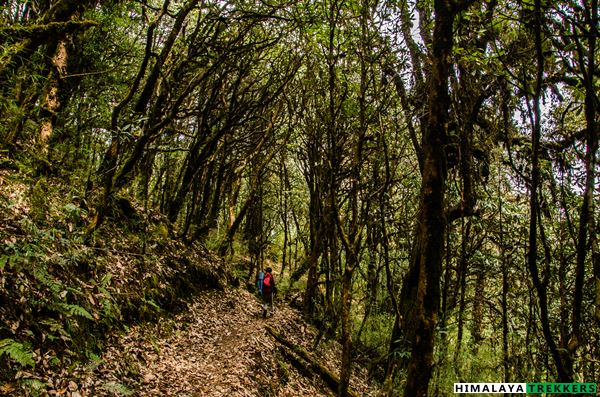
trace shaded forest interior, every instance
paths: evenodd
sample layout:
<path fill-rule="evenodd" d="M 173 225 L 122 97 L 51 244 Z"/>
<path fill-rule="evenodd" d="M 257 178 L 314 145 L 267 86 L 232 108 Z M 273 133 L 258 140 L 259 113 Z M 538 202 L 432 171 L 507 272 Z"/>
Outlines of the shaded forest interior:
<path fill-rule="evenodd" d="M 0 4 L 0 382 L 12 381 L 19 372 L 46 365 L 58 367 L 95 356 L 103 347 L 103 335 L 128 323 L 156 319 L 160 312 L 182 310 L 182 300 L 203 288 L 253 282 L 258 270 L 273 266 L 282 296 L 300 296 L 304 318 L 320 330 L 312 345 L 331 339 L 340 342 L 338 395 L 347 396 L 353 367 L 363 365 L 384 396 L 449 396 L 454 382 L 589 382 L 600 379 L 600 267 L 597 165 L 600 93 L 598 0 L 296 0 L 178 0 L 7 0 Z"/>

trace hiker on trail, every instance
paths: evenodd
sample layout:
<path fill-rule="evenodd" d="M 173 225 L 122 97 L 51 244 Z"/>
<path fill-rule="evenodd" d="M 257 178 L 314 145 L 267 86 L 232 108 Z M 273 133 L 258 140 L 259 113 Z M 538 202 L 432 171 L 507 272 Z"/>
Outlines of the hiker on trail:
<path fill-rule="evenodd" d="M 258 292 L 258 294 L 262 296 L 263 282 L 265 273 L 261 270 L 257 275 L 255 280 Z"/>
<path fill-rule="evenodd" d="M 277 291 L 274 278 L 272 274 L 272 270 L 269 266 L 265 270 L 262 281 L 262 283 L 260 281 L 260 272 L 259 275 L 259 283 L 262 284 L 262 289 L 259 285 L 259 289 L 262 297 L 262 306 L 263 308 L 262 317 L 266 319 L 268 312 L 269 307 L 272 316 L 273 314 L 273 296 Z"/>

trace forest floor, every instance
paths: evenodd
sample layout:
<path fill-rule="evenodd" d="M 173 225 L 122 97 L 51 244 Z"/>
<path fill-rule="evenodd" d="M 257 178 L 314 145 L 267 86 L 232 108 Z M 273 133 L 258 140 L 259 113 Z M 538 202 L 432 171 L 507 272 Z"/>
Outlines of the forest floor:
<path fill-rule="evenodd" d="M 260 299 L 243 287 L 234 288 L 225 284 L 233 281 L 227 263 L 202 247 L 185 245 L 168 237 L 160 219 L 135 209 L 133 219 L 120 217 L 107 224 L 90 243 L 83 240 L 83 229 L 90 219 L 63 181 L 50 179 L 33 184 L 22 174 L 0 170 L 0 361 L 0 396 L 56 396 L 79 397 L 132 396 L 332 396 L 336 394 L 311 370 L 298 370 L 288 361 L 289 353 L 266 329 L 269 325 L 287 340 L 311 353 L 321 365 L 338 375 L 341 352 L 338 342 L 324 340 L 313 350 L 317 331 L 304 320 L 300 312 L 277 296 L 274 316 L 262 319 Z M 355 364 L 351 385 L 360 396 L 377 396 L 377 387 L 368 384 L 366 370 Z M 139 229 L 137 218 L 147 219 L 148 229 Z"/>
<path fill-rule="evenodd" d="M 205 290 L 190 301 L 188 309 L 157 322 L 132 326 L 128 332 L 113 340 L 102 356 L 87 364 L 76 368 L 70 373 L 56 374 L 55 379 L 42 379 L 46 384 L 55 386 L 47 389 L 48 395 L 62 395 L 72 397 L 129 395 L 146 396 L 334 396 L 334 392 L 316 375 L 302 374 L 283 358 L 281 351 L 282 347 L 266 330 L 266 324 L 270 325 L 290 341 L 309 350 L 316 334 L 315 329 L 305 323 L 298 311 L 285 304 L 276 304 L 274 316 L 262 319 L 260 301 L 251 293 L 241 288 L 228 290 Z M 315 354 L 321 363 L 336 373 L 340 355 L 339 344 L 325 341 Z M 368 385 L 365 371 L 357 367 L 350 385 L 362 396 L 376 396 L 376 388 Z"/>

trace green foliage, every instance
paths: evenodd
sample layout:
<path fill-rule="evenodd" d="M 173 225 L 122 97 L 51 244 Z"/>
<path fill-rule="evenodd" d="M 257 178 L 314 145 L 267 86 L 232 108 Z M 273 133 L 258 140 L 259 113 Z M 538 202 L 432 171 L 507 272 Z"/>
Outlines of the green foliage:
<path fill-rule="evenodd" d="M 160 306 L 152 299 L 143 299 L 144 309 L 145 310 L 149 312 L 157 313 L 161 311 L 162 310 Z"/>
<path fill-rule="evenodd" d="M 46 393 L 47 385 L 43 382 L 37 379 L 24 379 L 21 381 L 22 389 L 27 391 L 28 395 L 35 397 L 47 395 Z"/>
<path fill-rule="evenodd" d="M 366 350 L 379 357 L 385 357 L 387 354 L 387 347 L 389 346 L 389 342 L 391 331 L 391 324 L 393 324 L 393 317 L 389 314 L 381 313 L 383 314 L 372 315 L 368 318 L 361 336 L 360 342 Z M 358 329 L 360 319 L 356 315 L 354 329 Z M 402 352 L 398 352 L 395 354 L 403 354 Z"/>
<path fill-rule="evenodd" d="M 290 378 L 290 370 L 289 365 L 286 361 L 282 356 L 281 354 L 277 354 L 276 356 L 277 368 L 278 379 L 280 384 L 283 385 L 287 384 Z"/>
<path fill-rule="evenodd" d="M 289 275 L 311 248 L 318 247 L 317 300 L 333 307 L 314 309 L 331 317 L 338 315 L 341 272 L 347 259 L 339 233 L 357 227 L 358 265 L 352 292 L 353 330 L 360 328 L 370 290 L 359 276 L 374 268 L 379 276 L 375 302 L 357 345 L 363 353 L 385 358 L 393 316 L 390 294 L 404 297 L 401 291 L 419 218 L 421 176 L 415 154 L 427 133 L 427 98 L 431 98 L 430 66 L 436 61 L 430 39 L 435 23 L 432 0 L 409 2 L 336 1 L 287 3 L 232 1 L 225 6 L 208 2 L 190 12 L 170 51 L 160 58 L 182 2 L 171 2 L 163 15 L 158 2 L 101 2 L 84 10 L 80 17 L 98 22 L 98 27 L 72 33 L 68 50 L 69 66 L 60 88 L 61 107 L 53 114 L 54 132 L 44 167 L 36 167 L 39 128 L 51 65 L 52 47 L 43 39 L 31 52 L 16 34 L 0 46 L 0 69 L 3 73 L 16 54 L 20 63 L 2 75 L 0 144 L 11 150 L 0 151 L 0 250 L 1 294 L 15 339 L 3 339 L 3 354 L 25 367 L 30 345 L 39 334 L 54 348 L 76 347 L 78 351 L 93 351 L 96 338 L 123 326 L 123 321 L 154 317 L 200 280 L 213 280 L 214 270 L 200 271 L 180 245 L 169 245 L 178 233 L 188 243 L 201 238 L 210 251 L 218 251 L 226 237 L 231 216 L 239 216 L 245 200 L 256 192 L 256 201 L 233 240 L 229 259 L 238 265 L 234 277 L 247 278 L 249 253 L 276 263 L 281 256 L 284 226 L 295 249 L 287 258 Z M 437 342 L 448 344 L 438 351 L 438 384 L 448 386 L 457 373 L 479 380 L 498 375 L 500 337 L 489 331 L 498 328 L 499 285 L 487 282 L 482 297 L 475 294 L 476 271 L 486 280 L 509 279 L 509 353 L 526 375 L 552 371 L 551 366 L 531 358 L 546 353 L 538 319 L 539 305 L 524 269 L 532 146 L 525 96 L 534 90 L 534 3 L 486 1 L 471 3 L 455 18 L 448 82 L 450 96 L 447 156 L 451 147 L 479 149 L 471 165 L 449 166 L 444 201 L 445 216 L 474 198 L 478 219 L 461 218 L 448 225 L 441 270 L 448 324 Z M 540 257 L 553 333 L 568 341 L 575 280 L 574 261 L 585 164 L 585 141 L 578 132 L 585 130 L 585 77 L 597 88 L 600 82 L 595 74 L 583 75 L 592 56 L 586 46 L 590 21 L 585 19 L 587 2 L 545 2 L 542 35 L 545 72 L 540 196 L 540 237 L 547 245 Z M 139 159 L 115 196 L 133 204 L 132 217 L 107 214 L 113 224 L 90 235 L 83 229 L 102 202 L 102 191 L 112 170 L 119 174 L 138 151 Z M 4 32 L 31 33 L 43 25 L 35 16 L 17 15 L 32 2 L 16 1 L 0 8 Z M 598 358 L 589 353 L 598 331 L 585 329 L 574 370 L 582 374 Z M 22 198 L 11 184 L 5 189 L 5 170 L 18 168 L 27 191 Z M 591 275 L 594 263 L 586 263 L 582 308 L 594 307 Z M 150 75 L 158 76 L 146 106 L 133 110 Z M 100 168 L 111 142 L 119 143 L 113 170 Z M 487 305 L 480 320 L 468 316 L 481 297 Z M 460 353 L 450 359 L 458 347 L 457 317 L 464 329 Z M 484 339 L 475 341 L 468 328 L 475 323 Z M 456 310 L 462 293 L 466 302 L 466 313 Z M 113 384 L 116 393 L 130 393 L 124 385 Z M 111 120 L 114 110 L 121 111 L 114 129 Z M 304 290 L 308 281 L 303 277 L 296 285 Z M 138 74 L 140 85 L 129 93 Z M 406 358 L 408 350 L 394 354 Z"/>
<path fill-rule="evenodd" d="M 90 320 L 94 320 L 92 316 L 87 310 L 80 306 L 73 304 L 57 303 L 55 306 L 58 310 L 65 314 L 72 316 L 78 316 L 83 317 Z"/>
<path fill-rule="evenodd" d="M 5 355 L 14 361 L 22 367 L 31 366 L 29 367 L 34 367 L 35 363 L 33 359 L 33 355 L 29 347 L 22 343 L 17 342 L 12 339 L 4 339 L 0 341 L 0 356 Z"/>
<path fill-rule="evenodd" d="M 134 391 L 126 386 L 120 383 L 116 382 L 106 382 L 102 387 L 102 389 L 106 390 L 108 392 L 123 396 L 129 396 L 134 395 Z"/>

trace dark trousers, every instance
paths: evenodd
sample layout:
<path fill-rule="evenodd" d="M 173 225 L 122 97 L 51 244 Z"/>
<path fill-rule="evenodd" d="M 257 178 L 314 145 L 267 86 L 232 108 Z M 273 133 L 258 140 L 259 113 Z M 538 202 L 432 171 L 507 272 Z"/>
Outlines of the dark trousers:
<path fill-rule="evenodd" d="M 266 317 L 268 310 L 270 310 L 272 315 L 273 311 L 273 295 L 272 291 L 270 292 L 264 292 L 263 290 L 262 297 L 263 317 Z"/>

